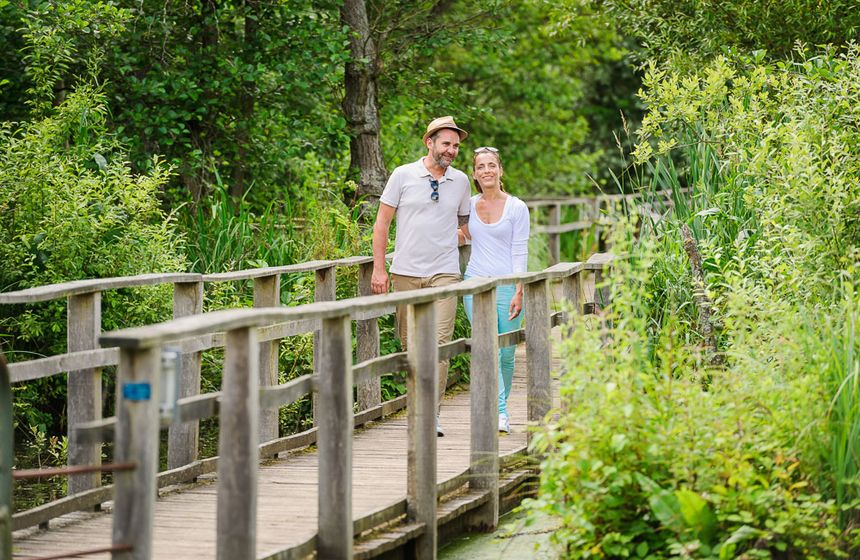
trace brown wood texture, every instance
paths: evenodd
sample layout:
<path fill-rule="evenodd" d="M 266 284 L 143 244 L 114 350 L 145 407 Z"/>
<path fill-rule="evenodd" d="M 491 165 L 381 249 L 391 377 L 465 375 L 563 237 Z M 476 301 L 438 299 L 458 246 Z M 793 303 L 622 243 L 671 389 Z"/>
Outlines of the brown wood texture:
<path fill-rule="evenodd" d="M 189 464 L 196 460 L 198 455 L 199 422 L 197 420 L 172 424 L 169 429 L 168 442 L 168 468 L 173 469 Z M 174 318 L 196 315 L 202 313 L 203 303 L 203 282 L 196 282 L 174 283 L 174 290 L 173 314 Z M 179 375 L 178 391 L 177 398 L 193 397 L 199 394 L 200 390 L 201 362 L 201 351 L 182 353 Z"/>
<path fill-rule="evenodd" d="M 258 558 L 276 557 L 281 558 L 300 557 L 282 552 L 287 548 L 304 546 L 315 537 L 318 525 L 318 454 L 307 450 L 299 450 L 263 464 L 258 473 L 256 554 Z M 407 493 L 407 423 L 405 414 L 401 413 L 355 432 L 353 440 L 352 497 L 352 515 L 355 520 L 404 500 Z M 216 558 L 216 506 L 219 483 L 214 475 L 200 476 L 196 483 L 163 490 L 154 507 L 152 558 L 171 560 Z M 110 545 L 113 506 L 108 501 L 101 512 L 85 512 L 67 515 L 52 521 L 50 531 L 33 528 L 17 531 L 14 536 L 15 555 L 35 557 Z M 442 421 L 446 429 L 446 436 L 437 440 L 438 466 L 436 481 L 442 483 L 457 478 L 468 480 L 470 453 L 470 393 L 464 390 L 449 391 L 442 409 Z M 514 433 L 499 436 L 499 454 L 503 457 L 522 450 L 526 442 L 526 394 L 524 345 L 518 347 L 514 386 L 508 403 Z M 82 557 L 89 559 L 108 559 L 110 554 L 96 554 Z M 554 359 L 553 370 L 558 371 L 561 363 Z"/>
<path fill-rule="evenodd" d="M 274 339 L 259 342 L 259 388 L 265 388 L 274 386 L 278 384 L 278 363 L 280 339 Z M 276 274 L 269 276 L 258 277 L 254 279 L 254 299 L 253 304 L 255 308 L 268 307 L 276 307 L 280 305 L 280 275 Z M 278 408 L 271 408 L 261 407 L 259 411 L 259 438 L 261 443 L 277 439 L 279 434 L 278 427 Z"/>
<path fill-rule="evenodd" d="M 96 367 L 69 372 L 67 377 L 68 457 L 68 465 L 96 465 L 101 463 L 101 444 L 79 442 L 74 428 L 83 423 L 100 419 L 102 415 L 102 399 L 101 370 Z M 72 352 L 91 350 L 98 348 L 98 338 L 101 333 L 101 292 L 68 296 L 67 329 L 67 351 Z M 99 473 L 71 475 L 68 480 L 68 493 L 72 494 L 98 487 L 101 482 Z"/>

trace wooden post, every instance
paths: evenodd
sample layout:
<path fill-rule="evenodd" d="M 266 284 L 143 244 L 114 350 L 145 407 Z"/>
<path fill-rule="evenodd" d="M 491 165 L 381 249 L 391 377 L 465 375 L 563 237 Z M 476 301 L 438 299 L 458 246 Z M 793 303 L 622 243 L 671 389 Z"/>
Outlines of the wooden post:
<path fill-rule="evenodd" d="M 318 495 L 319 527 L 317 541 L 317 558 L 336 560 L 348 560 L 353 558 L 352 480 L 352 389 L 351 320 L 348 315 L 323 320 L 321 327 L 320 349 L 318 365 L 319 377 L 318 389 L 320 405 L 319 411 L 318 452 L 319 485 Z"/>
<path fill-rule="evenodd" d="M 115 443 L 115 463 L 133 463 L 137 466 L 131 471 L 119 471 L 114 474 L 114 503 L 112 540 L 113 546 L 128 545 L 134 547 L 132 551 L 112 554 L 112 560 L 149 560 L 152 556 L 154 508 L 157 490 L 156 481 L 159 459 L 159 404 L 157 399 L 161 365 L 160 347 L 140 349 L 121 348 L 118 368 Z"/>
<path fill-rule="evenodd" d="M 493 531 L 498 524 L 499 505 L 498 481 L 499 477 L 498 437 L 499 347 L 495 288 L 473 295 L 473 316 L 470 379 L 471 425 L 471 446 L 469 487 L 489 493 L 489 500 L 470 515 L 468 523 L 473 528 L 485 531 Z M 529 301 L 526 306 L 535 304 Z"/>
<path fill-rule="evenodd" d="M 315 270 L 315 301 L 332 301 L 336 299 L 336 267 L 333 266 Z M 319 375 L 320 353 L 321 342 L 320 337 L 320 329 L 314 332 L 314 352 L 313 356 L 314 374 Z M 312 413 L 314 421 L 314 425 L 317 425 L 319 395 L 315 392 L 312 397 Z"/>
<path fill-rule="evenodd" d="M 219 417 L 219 444 L 217 514 L 217 559 L 222 560 L 254 560 L 256 556 L 256 513 L 258 466 L 258 445 L 257 422 L 259 414 L 258 365 L 259 348 L 255 328 L 247 327 L 227 331 L 222 384 L 222 399 Z"/>
<path fill-rule="evenodd" d="M 548 234 L 549 236 L 549 264 L 552 265 L 557 264 L 560 260 L 560 233 L 556 232 L 552 232 Z M 560 205 L 556 204 L 549 207 L 549 226 L 556 226 L 560 225 Z"/>
<path fill-rule="evenodd" d="M 101 465 L 101 445 L 96 443 L 90 444 L 79 443 L 75 429 L 80 423 L 102 419 L 102 392 L 100 367 L 69 372 L 67 379 L 68 433 L 69 446 L 68 451 L 68 465 Z M 67 345 L 68 352 L 96 349 L 101 329 L 101 292 L 68 296 Z M 72 475 L 68 479 L 68 493 L 72 494 L 100 486 L 101 482 L 100 472 Z"/>
<path fill-rule="evenodd" d="M 169 427 L 168 442 L 168 468 L 173 469 L 186 465 L 196 460 L 198 456 L 199 428 L 199 420 L 184 422 L 175 422 Z M 173 317 L 178 318 L 202 313 L 203 301 L 203 282 L 176 282 L 174 286 Z M 201 352 L 182 353 L 178 393 L 179 398 L 188 397 L 198 395 L 200 390 Z"/>
<path fill-rule="evenodd" d="M 280 339 L 259 342 L 259 388 L 271 387 L 278 384 Z M 280 305 L 280 274 L 269 276 L 254 278 L 254 300 L 253 304 L 255 308 L 266 307 L 276 307 Z M 279 408 L 274 408 L 259 410 L 259 441 L 262 443 L 277 439 L 279 435 Z"/>
<path fill-rule="evenodd" d="M 592 222 L 596 246 L 595 250 L 600 251 L 602 230 L 599 224 L 600 220 L 601 205 L 599 197 L 595 197 L 592 201 L 591 214 L 592 212 Z"/>
<path fill-rule="evenodd" d="M 14 435 L 11 382 L 4 356 L 0 352 L 0 560 L 12 560 L 12 517 L 14 509 L 13 504 L 13 490 L 12 469 L 14 465 Z"/>
<path fill-rule="evenodd" d="M 544 419 L 552 405 L 551 388 L 551 343 L 550 334 L 551 330 L 547 291 L 547 279 L 525 284 L 525 329 L 527 384 L 527 397 L 528 419 L 530 425 L 539 425 Z M 529 442 L 532 436 L 529 431 Z"/>
<path fill-rule="evenodd" d="M 437 451 L 436 417 L 438 394 L 438 349 L 436 331 L 435 302 L 407 306 L 407 329 L 409 370 L 407 380 L 407 425 L 408 429 L 407 482 L 407 516 L 410 522 L 424 523 L 425 532 L 415 540 L 413 557 L 417 560 L 432 560 L 436 558 L 437 544 L 437 523 L 436 519 L 437 497 L 436 476 L 437 466 Z"/>
<path fill-rule="evenodd" d="M 362 320 L 356 321 L 356 359 L 359 363 L 379 356 L 379 337 L 378 318 Z M 375 377 L 358 385 L 357 390 L 358 407 L 360 411 L 375 407 L 381 403 L 381 386 L 379 377 Z M 359 277 L 358 290 L 360 296 L 372 295 L 371 280 L 373 263 L 361 263 L 359 267 Z"/>
<path fill-rule="evenodd" d="M 568 301 L 572 308 L 573 315 L 566 318 L 568 322 L 575 321 L 577 315 L 581 315 L 583 311 L 583 290 L 582 279 L 583 273 L 579 271 L 562 279 L 562 298 Z"/>

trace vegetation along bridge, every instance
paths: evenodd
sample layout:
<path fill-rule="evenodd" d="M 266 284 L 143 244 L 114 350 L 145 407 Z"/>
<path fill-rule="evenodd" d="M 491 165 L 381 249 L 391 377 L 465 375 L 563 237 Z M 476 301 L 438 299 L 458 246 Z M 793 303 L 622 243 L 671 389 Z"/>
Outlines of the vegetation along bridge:
<path fill-rule="evenodd" d="M 549 235 L 550 268 L 491 280 L 475 278 L 452 286 L 370 296 L 371 257 L 360 257 L 209 275 L 163 274 L 79 281 L 0 294 L 0 304 L 26 304 L 67 298 L 68 353 L 7 365 L 0 360 L 0 558 L 179 558 L 266 559 L 407 557 L 436 558 L 437 542 L 459 531 L 495 529 L 500 512 L 516 505 L 534 475 L 535 461 L 528 461 L 528 426 L 541 422 L 553 406 L 552 327 L 574 319 L 552 309 L 561 298 L 569 301 L 574 314 L 595 309 L 595 289 L 611 260 L 607 254 L 595 254 L 586 262 L 559 263 L 559 234 L 570 231 L 594 231 L 602 225 L 600 208 L 631 201 L 629 196 L 530 201 L 533 209 L 548 208 L 549 225 L 535 226 L 532 233 Z M 57 374 L 68 372 L 69 467 L 35 472 L 12 470 L 11 385 Z M 158 324 L 101 333 L 101 294 L 106 290 L 172 283 L 175 319 Z M 436 346 L 434 303 L 439 298 L 474 295 L 474 318 L 471 337 Z M 467 352 L 471 355 L 469 391 L 446 397 L 443 415 L 447 436 L 437 440 L 435 426 L 437 361 Z M 13 479 L 68 475 L 69 496 L 13 515 Z M 497 429 L 498 347 L 522 343 L 510 406 L 515 432 L 500 438 Z M 314 332 L 314 373 L 278 384 L 278 344 L 282 338 Z M 204 283 L 254 281 L 254 307 L 202 313 Z M 515 282 L 525 283 L 525 328 L 497 335 L 494 287 Z M 379 357 L 378 319 L 398 305 L 410 306 L 410 350 Z M 278 409 L 314 393 L 314 429 L 278 438 Z M 316 302 L 295 307 L 279 307 L 281 274 L 314 272 Z M 221 391 L 200 394 L 201 351 L 224 348 Z M 219 422 L 218 455 L 207 459 L 198 459 L 199 420 L 215 416 Z M 336 269 L 353 265 L 359 268 L 359 297 L 335 301 Z M 117 366 L 115 417 L 102 418 L 101 367 Z M 382 403 L 379 376 L 407 370 L 407 395 Z M 160 429 L 168 428 L 166 470 L 160 472 Z M 653 219 L 673 201 L 638 205 Z M 101 464 L 103 443 L 113 442 L 111 463 Z M 101 473 L 112 472 L 112 485 L 102 486 Z M 563 213 L 577 219 L 562 224 Z"/>

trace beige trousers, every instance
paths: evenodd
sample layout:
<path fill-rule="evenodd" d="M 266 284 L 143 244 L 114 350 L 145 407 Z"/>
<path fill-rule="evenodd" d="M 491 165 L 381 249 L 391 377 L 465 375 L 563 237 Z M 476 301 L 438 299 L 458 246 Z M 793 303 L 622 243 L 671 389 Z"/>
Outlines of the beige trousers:
<path fill-rule="evenodd" d="M 439 274 L 428 277 L 414 277 L 391 274 L 392 287 L 395 292 L 434 287 L 446 286 L 459 282 L 462 278 L 457 274 Z M 437 327 L 437 340 L 439 344 L 450 342 L 453 333 L 456 314 L 457 298 L 453 297 L 435 301 L 435 308 Z M 403 350 L 407 350 L 408 345 L 407 334 L 407 313 L 406 306 L 398 306 L 396 312 L 396 319 L 397 329 Z M 448 360 L 439 361 L 438 374 L 438 393 L 437 416 L 441 406 L 441 401 L 447 385 Z"/>

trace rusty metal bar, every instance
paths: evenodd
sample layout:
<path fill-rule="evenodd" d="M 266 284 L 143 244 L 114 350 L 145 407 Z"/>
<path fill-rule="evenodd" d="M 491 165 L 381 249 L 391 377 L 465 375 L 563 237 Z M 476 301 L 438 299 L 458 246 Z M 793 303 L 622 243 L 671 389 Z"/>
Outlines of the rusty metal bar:
<path fill-rule="evenodd" d="M 113 472 L 134 470 L 138 466 L 134 463 L 112 463 L 100 465 L 79 465 L 64 467 L 36 469 L 31 469 L 13 470 L 13 479 L 18 480 L 40 478 L 97 472 Z"/>
<path fill-rule="evenodd" d="M 124 544 L 120 545 L 116 545 L 79 551 L 44 557 L 30 557 L 20 558 L 20 560 L 58 560 L 70 558 L 77 558 L 83 556 L 107 552 L 129 552 L 133 551 L 133 547 L 131 545 Z"/>

